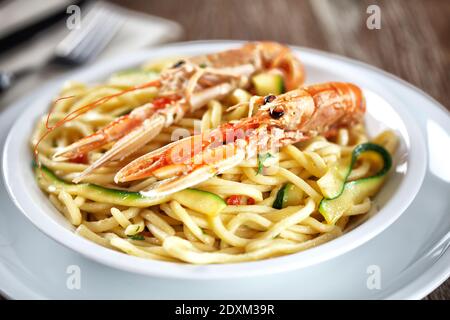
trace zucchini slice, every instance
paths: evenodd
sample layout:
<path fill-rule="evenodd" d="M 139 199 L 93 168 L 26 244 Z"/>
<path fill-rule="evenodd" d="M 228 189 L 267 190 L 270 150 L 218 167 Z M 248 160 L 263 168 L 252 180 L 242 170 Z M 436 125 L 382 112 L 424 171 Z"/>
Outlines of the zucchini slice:
<path fill-rule="evenodd" d="M 319 211 L 324 217 L 328 224 L 333 224 L 348 210 L 354 205 L 362 202 L 367 197 L 375 195 L 381 186 L 387 173 L 390 169 L 392 165 L 392 160 L 388 151 L 379 145 L 371 143 L 366 143 L 356 146 L 352 153 L 351 160 L 346 170 L 344 170 L 345 162 L 330 170 L 331 172 L 327 173 L 319 186 L 324 194 L 335 195 L 331 198 L 324 197 L 319 204 Z M 360 156 L 367 152 L 373 152 L 379 155 L 383 161 L 383 165 L 379 171 L 372 176 L 349 182 L 346 182 L 351 171 L 355 163 Z"/>
<path fill-rule="evenodd" d="M 226 205 L 225 201 L 217 195 L 210 192 L 193 189 L 186 189 L 169 196 L 155 198 L 145 197 L 141 193 L 107 188 L 89 183 L 72 184 L 65 181 L 58 177 L 48 168 L 44 166 L 39 167 L 35 166 L 35 175 L 39 185 L 43 189 L 52 192 L 63 190 L 72 195 L 78 195 L 90 200 L 118 205 L 137 207 L 147 207 L 163 203 L 171 199 L 175 199 L 183 205 L 196 211 L 209 215 L 217 215 Z"/>
<path fill-rule="evenodd" d="M 265 96 L 271 94 L 277 95 L 285 92 L 284 80 L 281 74 L 269 73 L 261 73 L 252 77 L 252 82 L 255 88 L 256 94 L 260 96 Z"/>
<path fill-rule="evenodd" d="M 272 207 L 276 209 L 281 209 L 290 206 L 295 206 L 300 204 L 302 200 L 303 196 L 303 191 L 296 186 L 291 183 L 287 183 L 278 191 L 277 195 Z"/>
<path fill-rule="evenodd" d="M 50 192 L 55 192 L 61 190 L 65 191 L 72 195 L 78 195 L 90 200 L 118 205 L 137 207 L 147 207 L 159 204 L 167 201 L 170 197 L 150 198 L 144 196 L 138 192 L 131 192 L 122 190 L 106 188 L 101 186 L 89 183 L 85 183 L 75 184 L 67 182 L 58 177 L 48 168 L 44 166 L 39 167 L 35 166 L 35 176 L 41 188 Z"/>
<path fill-rule="evenodd" d="M 226 202 L 219 196 L 213 193 L 201 190 L 193 189 L 186 189 L 175 194 L 171 197 L 177 201 L 184 206 L 198 212 L 211 216 L 215 216 L 227 206 Z"/>
<path fill-rule="evenodd" d="M 325 198 L 331 199 L 336 197 L 342 193 L 342 189 L 345 182 L 350 172 L 350 159 L 343 159 L 334 166 L 330 168 L 324 176 L 317 180 L 317 183 L 321 191 Z"/>
<path fill-rule="evenodd" d="M 125 70 L 114 74 L 109 78 L 108 83 L 112 85 L 123 87 L 130 87 L 140 85 L 149 82 L 159 77 L 159 73 L 151 71 L 146 71 L 139 69 L 131 69 L 129 70 Z"/>

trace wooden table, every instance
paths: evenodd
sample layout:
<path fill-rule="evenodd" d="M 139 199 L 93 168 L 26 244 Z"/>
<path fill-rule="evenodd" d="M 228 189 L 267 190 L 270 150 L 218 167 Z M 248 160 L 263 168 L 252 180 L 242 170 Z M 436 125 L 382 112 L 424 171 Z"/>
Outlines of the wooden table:
<path fill-rule="evenodd" d="M 185 29 L 184 40 L 227 39 L 260 40 L 273 40 L 328 51 L 360 60 L 378 67 L 396 75 L 422 89 L 450 109 L 450 51 L 450 0 L 388 0 L 384 1 L 366 0 L 240 0 L 115 0 L 116 3 L 129 8 L 168 18 L 179 22 Z M 369 14 L 365 12 L 370 4 L 378 4 L 381 14 L 381 29 L 368 30 L 366 23 Z M 450 299 L 450 279 L 443 284 L 425 299 Z"/>

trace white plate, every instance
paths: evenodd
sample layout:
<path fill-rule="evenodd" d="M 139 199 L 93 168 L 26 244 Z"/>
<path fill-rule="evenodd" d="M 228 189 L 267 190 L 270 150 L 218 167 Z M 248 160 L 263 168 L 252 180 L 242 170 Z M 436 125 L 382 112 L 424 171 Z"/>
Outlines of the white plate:
<path fill-rule="evenodd" d="M 396 96 L 395 90 L 385 88 L 377 77 L 377 73 L 372 71 L 361 72 L 359 68 L 329 57 L 321 56 L 311 52 L 295 49 L 306 66 L 308 83 L 332 81 L 351 81 L 363 87 L 368 109 L 366 118 L 369 134 L 373 136 L 387 128 L 396 130 L 401 142 L 400 147 L 394 158 L 394 167 L 381 192 L 376 198 L 376 207 L 381 209 L 365 223 L 335 240 L 312 249 L 281 257 L 254 262 L 234 264 L 199 266 L 156 261 L 138 258 L 120 253 L 97 245 L 73 233 L 73 228 L 53 206 L 34 181 L 33 173 L 30 167 L 32 157 L 29 147 L 29 138 L 36 119 L 48 109 L 48 103 L 59 89 L 57 85 L 42 91 L 39 96 L 18 119 L 12 129 L 5 144 L 3 169 L 7 188 L 14 202 L 31 221 L 46 234 L 70 248 L 96 261 L 128 271 L 154 276 L 174 277 L 188 279 L 212 279 L 254 276 L 303 268 L 332 258 L 348 251 L 369 240 L 385 229 L 398 218 L 413 200 L 420 187 L 425 173 L 426 161 L 426 150 L 422 135 L 417 125 L 409 112 L 410 104 Z M 109 60 L 67 77 L 78 81 L 93 82 L 102 80 L 114 71 L 133 67 L 150 59 L 178 55 L 193 55 L 221 51 L 239 44 L 228 42 L 208 42 L 172 45 L 133 54 Z"/>
<path fill-rule="evenodd" d="M 299 298 L 421 298 L 447 278 L 450 272 L 450 254 L 448 250 L 450 221 L 448 217 L 450 202 L 448 198 L 450 175 L 446 162 L 445 146 L 449 144 L 450 120 L 447 113 L 439 108 L 439 104 L 416 89 L 389 75 L 365 65 L 346 59 L 308 50 L 312 54 L 322 57 L 330 57 L 339 62 L 355 66 L 362 72 L 376 72 L 381 83 L 396 92 L 397 96 L 409 102 L 416 119 L 427 138 L 430 157 L 429 165 L 422 189 L 409 209 L 388 229 L 362 246 L 335 259 L 298 271 L 269 276 L 247 279 L 220 281 L 195 281 L 165 280 L 131 274 L 105 267 L 77 255 L 44 236 L 30 225 L 6 197 L 3 186 L 0 195 L 2 206 L 0 218 L 0 287 L 4 293 L 14 298 L 183 298 L 233 298 L 237 299 L 280 298 L 294 299 Z M 33 96 L 19 102 L 1 115 L 0 124 L 2 135 L 6 133 L 9 125 L 21 110 L 37 97 Z M 66 270 L 69 265 L 78 265 L 81 270 L 81 290 L 69 290 L 66 286 L 67 275 Z M 369 266 L 378 266 L 381 273 L 381 290 L 369 290 L 366 285 Z"/>

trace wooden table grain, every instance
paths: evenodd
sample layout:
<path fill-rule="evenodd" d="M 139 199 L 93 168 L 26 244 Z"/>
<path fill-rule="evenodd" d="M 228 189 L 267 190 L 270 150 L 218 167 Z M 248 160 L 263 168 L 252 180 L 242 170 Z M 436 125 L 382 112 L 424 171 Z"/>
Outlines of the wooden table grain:
<path fill-rule="evenodd" d="M 171 19 L 180 23 L 185 28 L 184 40 L 227 39 L 258 40 L 273 40 L 328 51 L 363 61 L 392 73 L 422 89 L 436 99 L 450 111 L 450 0 L 387 0 L 383 1 L 369 0 L 209 0 L 115 0 L 114 2 L 126 7 Z M 366 26 L 368 16 L 367 9 L 369 5 L 376 5 L 380 8 L 382 28 L 371 30 Z M 450 279 L 443 284 L 425 299 L 450 299 Z"/>

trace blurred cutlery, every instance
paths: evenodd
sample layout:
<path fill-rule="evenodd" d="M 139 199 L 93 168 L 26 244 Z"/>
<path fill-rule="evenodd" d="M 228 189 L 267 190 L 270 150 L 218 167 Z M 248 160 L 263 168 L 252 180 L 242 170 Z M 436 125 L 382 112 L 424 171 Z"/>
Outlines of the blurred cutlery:
<path fill-rule="evenodd" d="M 106 6 L 99 5 L 96 5 L 81 19 L 81 28 L 72 30 L 56 47 L 52 56 L 44 64 L 35 66 L 29 66 L 13 71 L 0 71 L 0 93 L 5 91 L 12 86 L 14 82 L 32 73 L 41 71 L 51 65 L 74 66 L 79 66 L 95 58 L 106 46 L 112 39 L 119 30 L 125 20 L 123 16 Z"/>

